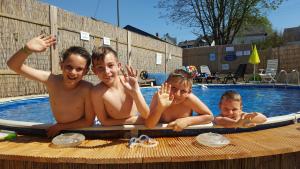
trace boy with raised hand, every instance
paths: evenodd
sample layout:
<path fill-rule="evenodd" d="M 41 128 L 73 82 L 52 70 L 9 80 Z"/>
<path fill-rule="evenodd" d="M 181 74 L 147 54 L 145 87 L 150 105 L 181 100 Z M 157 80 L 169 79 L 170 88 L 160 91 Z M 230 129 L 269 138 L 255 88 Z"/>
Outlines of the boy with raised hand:
<path fill-rule="evenodd" d="M 94 73 L 101 81 L 99 84 L 93 87 L 91 96 L 94 109 L 98 119 L 100 120 L 101 125 L 108 126 L 128 124 L 142 124 L 144 119 L 148 117 L 149 113 L 149 109 L 143 96 L 140 90 L 137 79 L 137 72 L 130 66 L 126 66 L 127 73 L 121 68 L 121 64 L 117 58 L 117 54 L 112 48 L 105 46 L 99 47 L 93 50 L 92 57 L 92 69 Z M 120 70 L 121 72 L 122 70 L 123 76 L 119 75 Z"/>
<path fill-rule="evenodd" d="M 34 38 L 27 42 L 25 46 L 17 52 L 8 60 L 7 65 L 11 69 L 17 73 L 30 79 L 44 83 L 48 91 L 50 104 L 52 112 L 56 121 L 56 124 L 48 128 L 47 134 L 49 138 L 58 134 L 61 130 L 87 127 L 93 125 L 95 115 L 93 111 L 90 99 L 90 92 L 92 84 L 86 81 L 82 80 L 83 76 L 88 72 L 90 63 L 91 62 L 90 55 L 84 48 L 75 46 L 71 47 L 64 52 L 60 64 L 62 74 L 55 75 L 48 71 L 35 69 L 24 64 L 25 61 L 30 54 L 44 51 L 48 48 L 56 43 L 56 38 L 53 36 L 47 36 L 41 35 Z"/>
<path fill-rule="evenodd" d="M 227 128 L 244 128 L 253 127 L 257 125 L 258 124 L 264 123 L 267 119 L 263 114 L 256 112 L 246 113 L 242 111 L 242 98 L 240 94 L 235 91 L 231 90 L 227 91 L 222 95 L 220 100 L 219 107 L 221 111 L 220 115 L 216 117 L 215 118 L 214 122 L 216 126 L 221 126 Z"/>
<path fill-rule="evenodd" d="M 150 114 L 148 118 L 145 122 L 145 126 L 149 128 L 153 128 L 160 122 L 167 122 L 169 127 L 170 127 L 175 131 L 181 131 L 185 128 L 192 125 L 205 124 L 209 123 L 213 120 L 213 116 L 211 112 L 207 106 L 196 96 L 192 92 L 192 75 L 188 72 L 182 69 L 177 69 L 169 75 L 167 80 L 161 87 L 158 92 L 155 93 L 152 99 L 150 106 Z M 195 116 L 191 116 L 193 111 L 194 111 L 199 115 Z"/>

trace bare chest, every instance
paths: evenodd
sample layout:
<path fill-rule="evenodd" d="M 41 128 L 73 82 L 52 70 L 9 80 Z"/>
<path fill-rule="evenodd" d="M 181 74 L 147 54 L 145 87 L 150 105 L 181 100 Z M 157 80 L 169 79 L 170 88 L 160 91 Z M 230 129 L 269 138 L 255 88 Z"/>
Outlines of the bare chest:
<path fill-rule="evenodd" d="M 133 100 L 131 96 L 121 92 L 107 92 L 103 97 L 105 109 L 108 115 L 113 118 L 118 119 L 122 119 L 127 118 L 134 114 L 136 111 L 136 107 Z"/>
<path fill-rule="evenodd" d="M 183 118 L 186 117 L 191 116 L 192 112 L 192 111 L 189 107 L 179 104 L 177 105 L 173 105 L 168 108 L 163 112 L 162 117 L 162 121 L 166 122 L 170 122 L 175 120 L 179 118 Z"/>
<path fill-rule="evenodd" d="M 83 92 L 79 90 L 78 91 L 74 90 L 75 91 L 69 91 L 49 92 L 50 98 L 50 103 L 53 114 L 56 120 L 56 121 L 64 123 L 77 120 L 83 117 L 84 116 L 85 108 L 85 101 L 84 92 Z"/>

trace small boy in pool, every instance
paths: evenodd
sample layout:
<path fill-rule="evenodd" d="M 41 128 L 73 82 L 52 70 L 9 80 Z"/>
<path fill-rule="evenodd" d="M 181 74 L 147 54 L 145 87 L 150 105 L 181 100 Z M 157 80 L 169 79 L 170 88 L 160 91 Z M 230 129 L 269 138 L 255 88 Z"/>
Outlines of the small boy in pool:
<path fill-rule="evenodd" d="M 92 69 L 94 73 L 101 81 L 100 83 L 93 87 L 91 95 L 92 101 L 93 106 L 96 113 L 97 117 L 102 125 L 107 126 L 127 124 L 142 124 L 144 120 L 148 117 L 149 113 L 149 108 L 142 94 L 137 80 L 137 74 L 139 73 L 130 66 L 126 66 L 127 74 L 122 68 L 122 66 L 118 59 L 117 54 L 112 48 L 105 46 L 99 47 L 93 50 L 92 55 Z M 119 75 L 120 70 L 123 75 Z"/>
<path fill-rule="evenodd" d="M 145 122 L 145 126 L 149 128 L 155 127 L 157 123 L 162 122 L 167 122 L 169 127 L 173 128 L 174 131 L 181 131 L 185 128 L 191 125 L 204 124 L 210 123 L 213 119 L 212 113 L 206 105 L 196 96 L 192 92 L 192 75 L 188 72 L 182 69 L 177 69 L 169 75 L 167 80 L 161 87 L 158 92 L 155 93 L 152 99 L 150 106 L 150 114 L 148 118 Z M 193 111 L 199 114 L 196 116 L 191 116 Z"/>
<path fill-rule="evenodd" d="M 235 91 L 229 90 L 231 91 L 226 91 L 221 97 L 219 105 L 221 112 L 219 116 L 215 117 L 214 122 L 217 126 L 220 126 L 228 128 L 235 128 L 242 127 L 240 128 L 252 127 L 257 126 L 255 125 L 263 123 L 268 119 L 262 114 L 257 112 L 247 113 L 243 112 L 242 109 L 242 99 L 240 95 L 240 94 Z"/>
<path fill-rule="evenodd" d="M 91 62 L 90 55 L 84 48 L 72 46 L 63 53 L 60 65 L 63 74 L 53 74 L 49 71 L 39 70 L 25 65 L 24 63 L 28 56 L 33 53 L 43 52 L 49 47 L 56 43 L 56 38 L 53 36 L 46 36 L 42 35 L 29 40 L 24 47 L 18 51 L 8 60 L 7 64 L 10 69 L 23 76 L 43 83 L 47 87 L 52 112 L 57 123 L 48 128 L 47 134 L 50 138 L 56 135 L 62 130 L 86 127 L 93 125 L 95 116 L 92 107 L 90 99 L 90 93 L 92 84 L 86 81 L 82 80 L 83 76 L 88 72 L 90 63 Z"/>

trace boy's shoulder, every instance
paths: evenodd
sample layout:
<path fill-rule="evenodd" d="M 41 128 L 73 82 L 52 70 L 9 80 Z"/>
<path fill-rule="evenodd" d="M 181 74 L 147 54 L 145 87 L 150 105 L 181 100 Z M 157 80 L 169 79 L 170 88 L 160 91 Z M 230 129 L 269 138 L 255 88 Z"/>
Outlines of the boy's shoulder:
<path fill-rule="evenodd" d="M 92 92 L 103 93 L 109 89 L 108 85 L 107 87 L 103 82 L 101 82 L 97 84 L 92 87 Z"/>

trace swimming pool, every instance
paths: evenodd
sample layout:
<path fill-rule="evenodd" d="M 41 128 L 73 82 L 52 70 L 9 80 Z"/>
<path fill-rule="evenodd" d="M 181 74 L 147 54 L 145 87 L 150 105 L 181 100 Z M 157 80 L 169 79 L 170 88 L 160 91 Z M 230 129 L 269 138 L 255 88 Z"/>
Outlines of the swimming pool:
<path fill-rule="evenodd" d="M 146 134 L 153 137 L 168 136 L 190 136 L 205 132 L 230 133 L 252 131 L 283 126 L 300 122 L 300 86 L 274 85 L 209 85 L 205 86 L 201 85 L 193 85 L 193 91 L 213 112 L 215 116 L 219 114 L 218 105 L 220 96 L 227 90 L 235 90 L 239 92 L 243 98 L 244 111 L 246 112 L 255 111 L 264 113 L 268 118 L 267 122 L 252 128 L 247 128 L 227 129 L 214 127 L 212 123 L 203 125 L 198 125 L 190 126 L 181 132 L 174 132 L 165 124 L 158 124 L 154 129 L 149 129 L 142 125 L 131 125 L 109 126 L 109 127 L 96 125 L 89 128 L 69 130 L 63 132 L 79 132 L 86 135 L 84 136 L 102 138 L 124 137 L 124 135 L 131 135 Z M 46 130 L 55 121 L 51 113 L 48 101 L 48 96 L 36 98 L 30 98 L 7 101 L 0 102 L 0 129 L 13 130 L 20 134 L 39 135 L 45 136 Z M 154 87 L 150 88 L 142 88 L 142 92 L 145 97 L 147 103 L 149 104 L 154 93 L 159 88 Z"/>
<path fill-rule="evenodd" d="M 300 111 L 300 88 L 293 86 L 286 87 L 286 86 L 260 85 L 215 85 L 203 86 L 197 85 L 199 86 L 193 86 L 193 91 L 212 111 L 214 115 L 218 115 L 219 111 L 218 106 L 220 96 L 227 90 L 234 90 L 239 92 L 243 99 L 243 110 L 246 112 L 263 112 L 267 117 L 271 117 L 295 113 Z M 55 121 L 51 113 L 48 97 L 41 97 L 37 98 L 34 98 L 4 102 L 0 103 L 0 119 L 45 123 L 54 123 Z M 150 104 L 153 95 L 157 88 L 142 88 L 142 92 L 145 97 L 147 103 Z"/>

